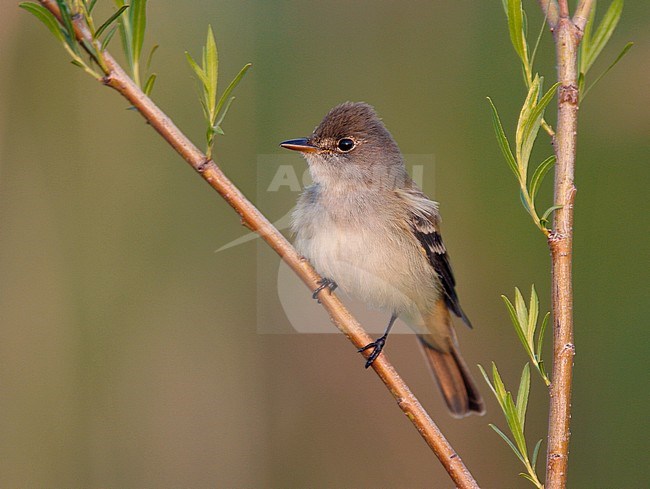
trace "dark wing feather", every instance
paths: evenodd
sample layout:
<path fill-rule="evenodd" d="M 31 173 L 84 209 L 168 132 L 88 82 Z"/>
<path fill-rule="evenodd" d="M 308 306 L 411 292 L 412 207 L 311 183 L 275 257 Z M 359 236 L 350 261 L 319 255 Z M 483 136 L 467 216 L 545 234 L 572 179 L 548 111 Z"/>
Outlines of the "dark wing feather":
<path fill-rule="evenodd" d="M 428 216 L 421 214 L 413 214 L 411 222 L 412 231 L 422 246 L 425 251 L 430 263 L 436 272 L 441 281 L 446 305 L 452 311 L 466 323 L 468 327 L 472 328 L 471 323 L 461 308 L 459 300 L 455 290 L 456 281 L 454 277 L 446 250 L 436 226 L 433 216 Z"/>

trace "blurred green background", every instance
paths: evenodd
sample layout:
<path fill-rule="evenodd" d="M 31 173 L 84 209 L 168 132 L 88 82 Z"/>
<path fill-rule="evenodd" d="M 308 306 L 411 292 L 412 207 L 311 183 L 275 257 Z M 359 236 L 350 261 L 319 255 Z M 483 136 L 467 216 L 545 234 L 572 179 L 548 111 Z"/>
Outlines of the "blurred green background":
<path fill-rule="evenodd" d="M 73 66 L 45 28 L 11 2 L 3 2 L 0 34 L 0 487 L 127 488 L 131 487 L 354 488 L 453 487 L 449 479 L 375 375 L 362 368 L 363 361 L 341 334 L 258 334 L 257 305 L 278 299 L 274 287 L 257 287 L 258 270 L 268 267 L 254 241 L 217 253 L 216 249 L 246 233 L 235 213 L 120 98 Z M 211 22 L 220 48 L 221 81 L 225 84 L 246 61 L 255 64 L 240 87 L 215 149 L 220 166 L 253 201 L 259 200 L 257 154 L 280 154 L 279 140 L 307 135 L 331 106 L 346 100 L 363 100 L 375 106 L 405 153 L 435 155 L 435 168 L 425 170 L 424 189 L 442 203 L 445 242 L 450 250 L 464 307 L 476 328 L 458 333 L 469 364 L 498 362 L 507 384 L 514 389 L 525 358 L 499 295 L 536 283 L 544 310 L 549 310 L 549 262 L 546 244 L 520 205 L 515 183 L 494 141 L 486 95 L 494 98 L 510 135 L 525 93 L 500 2 L 285 2 L 204 0 L 190 2 L 150 1 L 148 45 L 160 43 L 153 65 L 158 77 L 153 99 L 201 146 L 204 130 L 194 82 L 183 53 L 197 54 Z M 621 23 L 593 72 L 592 81 L 631 39 L 637 46 L 590 94 L 580 111 L 575 238 L 575 279 L 576 357 L 569 487 L 578 488 L 647 488 L 648 390 L 648 178 L 650 174 L 650 15 L 646 1 L 626 3 Z M 484 488 L 529 487 L 512 452 L 486 425 L 505 422 L 485 387 L 488 415 L 457 421 L 448 416 L 412 337 L 398 334 L 389 343 L 388 354 Z M 531 445 L 545 434 L 547 402 L 541 383 L 534 377 L 527 431 Z M 552 47 L 547 33 L 537 67 L 550 80 L 554 75 Z M 534 32 L 542 22 L 535 2 L 526 2 Z M 535 161 L 551 153 L 549 141 L 542 135 Z M 542 190 L 544 204 L 550 202 L 550 179 Z M 279 329 L 287 328 L 287 318 L 273 317 Z M 272 220 L 279 218 L 278 209 L 263 209 Z M 294 301 L 311 301 L 305 289 Z M 109 2 L 98 2 L 104 14 L 111 10 Z M 326 320 L 326 313 L 314 308 L 318 320 Z"/>

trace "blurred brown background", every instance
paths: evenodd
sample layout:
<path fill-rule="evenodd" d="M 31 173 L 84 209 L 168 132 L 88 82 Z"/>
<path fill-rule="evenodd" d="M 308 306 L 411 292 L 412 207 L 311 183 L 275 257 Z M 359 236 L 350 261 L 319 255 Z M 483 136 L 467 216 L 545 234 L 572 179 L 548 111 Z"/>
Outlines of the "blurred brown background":
<path fill-rule="evenodd" d="M 259 334 L 258 305 L 278 300 L 275 287 L 257 287 L 259 269 L 277 269 L 277 258 L 259 251 L 255 241 L 216 253 L 221 246 L 245 234 L 236 215 L 119 97 L 74 67 L 44 27 L 6 0 L 0 20 L 0 487 L 128 488 L 132 487 L 331 488 L 453 487 L 451 482 L 375 375 L 363 369 L 363 361 L 340 334 Z M 496 362 L 513 390 L 525 360 L 499 295 L 536 283 L 544 311 L 549 309 L 548 248 L 519 203 L 516 185 L 494 141 L 486 95 L 493 98 L 511 135 L 524 94 L 519 65 L 509 41 L 501 2 L 215 2 L 192 2 L 150 1 L 148 44 L 160 43 L 153 65 L 159 76 L 153 99 L 201 146 L 204 131 L 195 85 L 182 52 L 198 53 L 210 22 L 219 44 L 222 88 L 247 60 L 255 65 L 238 90 L 215 153 L 224 170 L 253 201 L 260 200 L 257 154 L 280 154 L 279 140 L 307 135 L 331 106 L 348 99 L 374 104 L 405 153 L 435 155 L 435 170 L 425 170 L 424 189 L 442 203 L 445 239 L 451 254 L 464 307 L 476 327 L 472 332 L 459 328 L 463 350 L 470 364 Z M 627 2 L 619 27 L 592 73 L 592 81 L 631 39 L 637 46 L 590 94 L 581 110 L 577 178 L 575 273 L 576 356 L 570 488 L 644 488 L 650 475 L 647 462 L 648 229 L 650 16 L 646 2 Z M 397 334 L 389 343 L 388 354 L 481 483 L 490 488 L 529 487 L 514 456 L 486 424 L 506 425 L 487 389 L 488 415 L 458 421 L 448 416 L 411 336 Z M 527 430 L 531 446 L 545 434 L 547 401 L 541 383 L 534 376 Z M 537 68 L 551 81 L 554 74 L 550 37 L 545 35 Z M 532 33 L 542 22 L 535 2 L 527 2 Z M 552 151 L 543 135 L 534 157 L 539 161 Z M 550 202 L 550 178 L 542 190 L 544 205 Z M 289 329 L 287 318 L 273 317 L 275 327 Z M 282 215 L 279 209 L 262 208 L 273 221 Z M 314 308 L 314 320 L 325 321 L 325 312 Z M 294 301 L 311 301 L 305 289 Z"/>

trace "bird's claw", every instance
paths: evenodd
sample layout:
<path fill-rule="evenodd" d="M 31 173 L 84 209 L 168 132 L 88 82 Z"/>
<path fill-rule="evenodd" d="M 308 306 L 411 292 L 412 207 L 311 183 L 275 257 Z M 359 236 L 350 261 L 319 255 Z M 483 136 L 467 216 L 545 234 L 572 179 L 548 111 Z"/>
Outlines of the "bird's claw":
<path fill-rule="evenodd" d="M 323 278 L 318 282 L 319 286 L 313 291 L 312 298 L 316 300 L 320 303 L 320 300 L 317 299 L 319 293 L 326 288 L 328 288 L 331 294 L 338 286 L 332 279 L 327 278 Z"/>
<path fill-rule="evenodd" d="M 373 342 L 363 347 L 358 349 L 358 352 L 362 352 L 367 350 L 373 348 L 372 353 L 368 356 L 365 364 L 365 368 L 369 368 L 373 363 L 382 351 L 385 345 L 386 341 L 386 334 Z"/>

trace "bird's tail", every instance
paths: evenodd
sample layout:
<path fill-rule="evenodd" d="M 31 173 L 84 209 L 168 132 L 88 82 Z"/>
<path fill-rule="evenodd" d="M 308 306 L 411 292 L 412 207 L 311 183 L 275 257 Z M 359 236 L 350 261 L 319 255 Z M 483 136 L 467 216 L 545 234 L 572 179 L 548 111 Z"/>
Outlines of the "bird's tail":
<path fill-rule="evenodd" d="M 418 336 L 425 355 L 451 414 L 455 417 L 464 417 L 473 413 L 481 415 L 485 414 L 485 405 L 480 393 L 454 341 L 452 342 L 449 352 L 443 352 L 435 349 L 427 343 L 424 337 Z"/>

